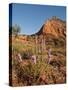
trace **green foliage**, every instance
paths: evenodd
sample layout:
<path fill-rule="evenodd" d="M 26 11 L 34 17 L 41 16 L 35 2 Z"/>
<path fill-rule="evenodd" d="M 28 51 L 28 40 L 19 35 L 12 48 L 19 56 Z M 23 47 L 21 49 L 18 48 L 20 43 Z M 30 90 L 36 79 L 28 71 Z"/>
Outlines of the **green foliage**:
<path fill-rule="evenodd" d="M 21 31 L 20 26 L 19 27 L 16 23 L 12 28 L 12 34 L 15 35 L 16 38 L 20 32 Z"/>
<path fill-rule="evenodd" d="M 53 39 L 54 45 L 57 47 L 62 47 L 66 44 L 63 42 L 65 42 L 63 38 L 59 38 L 61 39 Z"/>
<path fill-rule="evenodd" d="M 28 50 L 21 52 L 22 59 L 30 59 L 30 58 L 32 55 L 33 54 L 31 50 Z"/>

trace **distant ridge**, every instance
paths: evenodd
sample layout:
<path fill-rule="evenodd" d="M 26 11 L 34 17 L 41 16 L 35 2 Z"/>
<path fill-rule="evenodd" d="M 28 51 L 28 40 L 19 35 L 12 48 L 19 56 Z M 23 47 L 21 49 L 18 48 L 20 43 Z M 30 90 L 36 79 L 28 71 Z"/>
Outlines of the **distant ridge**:
<path fill-rule="evenodd" d="M 65 39 L 66 33 L 66 22 L 62 20 L 55 16 L 53 17 L 52 18 L 47 20 L 42 26 L 40 30 L 36 33 L 34 34 L 37 35 L 42 35 L 49 36 L 47 35 L 52 36 L 53 36 L 57 38 L 62 37 L 64 37 Z"/>

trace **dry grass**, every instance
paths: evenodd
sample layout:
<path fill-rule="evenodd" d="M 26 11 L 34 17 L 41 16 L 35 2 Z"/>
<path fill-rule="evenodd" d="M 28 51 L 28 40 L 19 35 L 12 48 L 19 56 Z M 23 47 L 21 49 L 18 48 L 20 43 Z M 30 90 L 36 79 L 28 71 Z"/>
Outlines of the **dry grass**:
<path fill-rule="evenodd" d="M 65 51 L 66 53 L 65 48 L 66 47 L 58 47 L 58 48 L 54 46 L 48 45 L 46 47 L 46 52 L 41 53 L 43 54 L 39 53 L 36 54 L 38 56 L 37 61 L 37 63 L 35 64 L 32 63 L 30 58 L 27 59 L 22 56 L 25 55 L 27 56 L 29 53 L 34 54 L 35 54 L 35 43 L 33 42 L 31 42 L 27 41 L 24 45 L 24 43 L 17 40 L 14 40 L 12 44 L 13 49 L 12 54 L 12 85 L 15 86 L 24 86 L 28 85 L 26 86 L 33 85 L 39 85 L 54 84 L 61 84 L 66 82 L 66 58 L 65 58 L 66 56 Z M 48 53 L 47 55 L 48 49 L 47 49 L 49 46 L 52 47 L 52 58 L 50 64 L 48 64 Z M 19 60 L 17 56 L 18 53 L 20 53 L 22 57 L 22 62 L 19 62 Z"/>

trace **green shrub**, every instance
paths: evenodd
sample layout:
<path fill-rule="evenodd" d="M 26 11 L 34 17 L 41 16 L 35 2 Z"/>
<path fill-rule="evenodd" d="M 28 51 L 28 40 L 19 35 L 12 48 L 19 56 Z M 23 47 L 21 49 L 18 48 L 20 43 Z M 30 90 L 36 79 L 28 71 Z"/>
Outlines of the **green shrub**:
<path fill-rule="evenodd" d="M 31 50 L 26 50 L 28 51 L 22 51 L 21 55 L 22 57 L 22 59 L 30 59 L 30 58 L 32 55 L 33 54 Z"/>
<path fill-rule="evenodd" d="M 38 59 L 36 64 L 32 63 L 31 60 L 28 60 L 25 58 L 27 60 L 25 61 L 24 59 L 23 62 L 18 62 L 17 57 L 16 59 L 16 55 L 18 52 L 17 51 L 13 51 L 13 61 L 12 59 L 13 63 L 13 68 L 15 71 L 17 77 L 18 83 L 19 86 L 20 84 L 20 83 L 25 86 L 26 85 L 34 85 L 49 84 L 64 83 L 66 82 L 65 77 L 66 77 L 65 74 L 65 68 L 60 68 L 60 72 L 58 69 L 59 68 L 57 68 L 52 65 L 47 63 L 47 61 L 46 63 L 47 59 L 43 60 L 40 58 Z M 25 57 L 27 56 L 29 58 L 31 56 L 32 52 L 29 50 L 26 52 L 25 51 L 21 53 L 23 59 L 24 52 L 25 53 L 26 53 Z M 65 66 L 65 61 L 63 57 L 62 60 L 57 60 L 57 63 L 58 61 L 61 65 Z M 22 63 L 24 62 L 28 64 L 26 64 Z"/>

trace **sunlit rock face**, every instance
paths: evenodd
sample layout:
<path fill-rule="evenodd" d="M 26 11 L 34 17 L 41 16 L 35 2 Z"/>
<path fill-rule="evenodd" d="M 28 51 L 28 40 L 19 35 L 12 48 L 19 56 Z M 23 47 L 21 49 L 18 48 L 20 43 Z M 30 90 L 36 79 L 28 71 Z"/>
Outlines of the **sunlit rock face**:
<path fill-rule="evenodd" d="M 56 17 L 52 17 L 52 18 L 47 20 L 44 24 L 39 31 L 40 32 L 35 33 L 38 35 L 42 34 L 45 35 L 51 35 L 55 37 L 53 38 L 57 37 L 56 38 L 62 37 L 65 38 L 66 34 L 66 22 Z"/>

